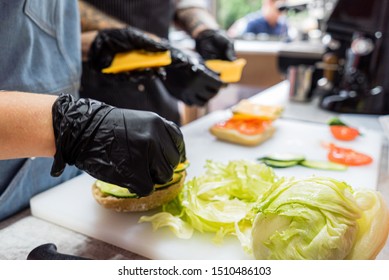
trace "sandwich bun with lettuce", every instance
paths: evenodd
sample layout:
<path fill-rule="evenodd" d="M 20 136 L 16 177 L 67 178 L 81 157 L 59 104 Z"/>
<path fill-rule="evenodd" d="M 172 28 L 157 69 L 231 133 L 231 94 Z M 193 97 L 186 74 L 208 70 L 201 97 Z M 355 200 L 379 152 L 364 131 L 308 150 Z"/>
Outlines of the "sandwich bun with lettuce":
<path fill-rule="evenodd" d="M 172 179 L 168 182 L 164 184 L 154 186 L 154 192 L 147 196 L 143 197 L 139 197 L 134 193 L 130 192 L 127 188 L 120 187 L 116 185 L 107 183 L 97 179 L 92 186 L 92 194 L 96 201 L 105 208 L 111 209 L 120 212 L 136 212 L 152 210 L 161 206 L 171 201 L 179 194 L 183 187 L 186 176 L 186 169 L 189 165 L 188 161 L 179 164 L 174 171 Z"/>

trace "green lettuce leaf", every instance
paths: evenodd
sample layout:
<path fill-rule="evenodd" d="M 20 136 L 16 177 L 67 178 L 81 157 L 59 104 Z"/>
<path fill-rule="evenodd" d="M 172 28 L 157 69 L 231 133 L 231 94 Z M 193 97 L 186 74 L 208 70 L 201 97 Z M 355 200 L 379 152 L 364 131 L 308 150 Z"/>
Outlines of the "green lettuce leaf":
<path fill-rule="evenodd" d="M 214 242 L 221 243 L 226 235 L 236 236 L 247 253 L 252 255 L 257 259 L 280 259 L 284 260 L 297 259 L 374 259 L 386 243 L 389 232 L 389 210 L 380 193 L 376 191 L 366 190 L 354 190 L 347 183 L 326 177 L 311 177 L 302 179 L 288 178 L 278 178 L 271 167 L 254 161 L 240 160 L 223 163 L 210 161 L 206 161 L 204 174 L 186 182 L 182 191 L 174 200 L 164 205 L 161 212 L 154 215 L 141 217 L 139 222 L 150 222 L 155 230 L 165 227 L 170 229 L 177 237 L 186 239 L 191 238 L 194 232 L 214 233 Z"/>
<path fill-rule="evenodd" d="M 375 223 L 382 225 L 384 219 L 380 218 L 375 215 L 381 211 L 386 214 L 386 225 L 388 209 L 374 199 L 376 192 L 370 192 L 369 202 L 365 202 L 365 208 L 371 209 L 375 206 L 381 210 L 366 211 L 361 205 L 366 198 L 367 192 L 361 191 L 356 193 L 347 183 L 328 178 L 313 177 L 305 179 L 283 179 L 274 184 L 264 196 L 261 202 L 256 207 L 258 213 L 254 221 L 252 231 L 252 249 L 256 259 L 312 259 L 316 260 L 325 259 L 353 259 L 358 255 L 362 258 L 370 257 L 370 252 L 363 252 L 368 244 L 375 243 L 382 244 L 382 246 L 372 246 L 383 248 L 382 240 L 386 240 L 388 232 L 382 234 L 385 238 L 377 238 L 381 240 L 376 242 L 378 231 L 370 226 Z M 369 230 L 373 231 L 370 235 L 366 234 Z M 357 197 L 361 197 L 359 203 Z"/>
<path fill-rule="evenodd" d="M 389 213 L 388 208 L 380 192 L 367 190 L 365 191 L 355 191 L 354 196 L 357 203 L 363 212 L 361 218 L 357 220 L 359 228 L 357 236 L 352 249 L 346 259 L 353 259 L 364 260 L 375 259 L 387 241 L 389 230 Z"/>
<path fill-rule="evenodd" d="M 177 198 L 163 207 L 163 212 L 169 213 L 172 216 L 164 215 L 160 215 L 147 218 L 142 217 L 140 221 L 143 222 L 147 221 L 152 223 L 154 228 L 157 228 L 166 226 L 175 229 L 177 222 L 171 216 L 181 220 L 198 232 L 208 232 L 215 233 L 214 241 L 218 243 L 222 242 L 224 237 L 229 234 L 236 235 L 236 224 L 240 221 L 245 218 L 257 201 L 273 184 L 277 179 L 273 169 L 263 164 L 252 161 L 232 161 L 226 164 L 214 162 L 209 160 L 205 166 L 206 171 L 204 175 L 192 179 L 186 182 L 183 189 Z M 190 238 L 190 235 L 182 234 L 176 229 L 173 231 L 179 238 Z"/>

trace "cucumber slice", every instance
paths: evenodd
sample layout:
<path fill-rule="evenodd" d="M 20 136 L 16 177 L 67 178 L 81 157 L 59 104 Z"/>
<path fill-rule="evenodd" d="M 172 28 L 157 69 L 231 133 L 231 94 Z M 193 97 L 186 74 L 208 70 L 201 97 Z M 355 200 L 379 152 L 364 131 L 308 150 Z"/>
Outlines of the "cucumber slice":
<path fill-rule="evenodd" d="M 97 182 L 96 180 L 96 185 L 103 193 L 117 197 L 126 198 L 134 198 L 138 196 L 134 193 L 132 193 L 126 188 L 120 187 L 116 185 L 108 183 L 98 180 Z"/>
<path fill-rule="evenodd" d="M 311 168 L 324 170 L 339 171 L 343 171 L 347 170 L 347 166 L 342 164 L 341 164 L 325 161 L 305 160 L 299 163 L 299 164 L 306 167 Z"/>
<path fill-rule="evenodd" d="M 299 161 L 281 161 L 266 159 L 265 159 L 261 161 L 266 164 L 268 166 L 275 168 L 285 168 L 295 166 L 299 164 L 301 162 Z"/>
<path fill-rule="evenodd" d="M 132 193 L 126 188 L 120 187 L 116 185 L 97 180 L 96 182 L 96 186 L 104 193 L 110 195 L 121 198 L 134 198 L 138 197 L 136 193 Z M 168 182 L 164 184 L 158 184 L 154 185 L 155 189 L 162 189 L 170 186 L 180 181 L 181 180 L 183 175 L 179 173 L 174 173 L 172 179 Z"/>
<path fill-rule="evenodd" d="M 180 181 L 183 175 L 179 173 L 173 173 L 173 176 L 171 180 L 164 184 L 157 184 L 153 187 L 155 187 L 155 189 L 160 189 L 168 187 Z"/>
<path fill-rule="evenodd" d="M 297 162 L 305 160 L 305 156 L 300 154 L 286 153 L 272 153 L 258 159 L 261 160 L 267 160 L 285 162 L 292 162 L 296 161 Z"/>
<path fill-rule="evenodd" d="M 183 171 L 187 169 L 189 166 L 189 161 L 184 161 L 186 162 L 179 163 L 177 167 L 174 170 L 174 172 L 178 173 Z"/>

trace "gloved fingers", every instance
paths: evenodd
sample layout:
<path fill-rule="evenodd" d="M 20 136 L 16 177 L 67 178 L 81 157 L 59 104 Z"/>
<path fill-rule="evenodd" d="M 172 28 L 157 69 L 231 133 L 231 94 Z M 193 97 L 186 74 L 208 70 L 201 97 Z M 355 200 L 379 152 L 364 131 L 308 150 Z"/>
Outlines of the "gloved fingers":
<path fill-rule="evenodd" d="M 212 96 L 211 98 L 219 92 L 219 87 L 215 88 L 217 87 L 207 86 L 206 89 L 208 93 L 207 97 L 208 96 Z"/>
<path fill-rule="evenodd" d="M 128 51 L 133 49 L 133 44 L 131 44 L 131 40 L 128 39 L 128 35 L 126 31 L 126 29 L 113 29 L 109 30 L 105 31 L 107 32 L 101 31 L 101 38 L 105 44 L 102 48 L 108 50 L 112 53 Z"/>
<path fill-rule="evenodd" d="M 180 155 L 178 147 L 176 146 L 176 142 L 180 139 L 173 140 L 173 139 L 170 133 L 172 133 L 166 128 L 172 125 L 164 126 L 166 127 L 155 128 L 153 137 L 154 139 L 150 141 L 148 145 L 147 151 L 148 156 L 143 156 L 145 165 L 143 167 L 144 170 L 139 170 L 140 173 L 145 173 L 147 169 L 149 176 L 154 184 L 163 184 L 167 182 L 171 179 L 173 175 L 174 167 L 177 166 L 180 160 Z M 177 137 L 173 133 L 173 137 Z M 160 119 L 164 122 L 166 121 Z"/>
<path fill-rule="evenodd" d="M 135 28 L 131 28 L 127 35 L 128 35 L 128 42 L 132 44 L 134 49 L 138 49 L 143 50 L 150 52 L 160 52 L 167 51 L 168 47 L 161 41 L 157 41 L 159 40 L 157 38 L 153 39 L 150 35 L 140 30 Z"/>
<path fill-rule="evenodd" d="M 216 47 L 220 50 L 220 55 L 219 59 L 232 61 L 236 60 L 236 56 L 233 42 L 223 33 L 218 33 L 215 38 L 215 43 Z"/>
<path fill-rule="evenodd" d="M 173 167 L 175 167 L 181 162 L 187 161 L 186 160 L 186 153 L 185 144 L 182 133 L 178 126 L 172 122 L 166 120 L 165 125 L 166 129 L 175 145 L 176 151 L 178 151 L 178 161 L 174 158 L 169 161 L 173 163 Z"/>
<path fill-rule="evenodd" d="M 208 76 L 203 78 L 204 79 L 203 83 L 204 82 L 203 86 L 204 90 L 203 92 L 206 93 L 213 94 L 213 95 L 217 93 L 223 85 L 223 82 L 215 77 L 210 77 Z"/>
<path fill-rule="evenodd" d="M 231 61 L 233 61 L 237 59 L 235 51 L 233 44 L 232 46 L 226 48 L 225 55 L 225 59 Z"/>
<path fill-rule="evenodd" d="M 202 106 L 204 105 L 217 94 L 217 91 L 209 90 L 208 91 L 198 92 L 196 95 L 196 105 Z"/>
<path fill-rule="evenodd" d="M 133 172 L 131 177 L 127 178 L 123 178 L 122 182 L 120 186 L 128 188 L 132 192 L 136 193 L 139 197 L 143 197 L 151 194 L 154 189 L 154 187 L 155 183 L 151 176 L 149 168 L 147 165 L 147 161 L 146 158 L 144 163 L 139 163 L 137 167 L 133 167 Z"/>
<path fill-rule="evenodd" d="M 164 121 L 161 117 L 157 122 L 158 126 L 153 128 L 154 132 L 150 141 L 148 145 L 147 151 L 148 155 L 148 167 L 150 171 L 150 175 L 154 183 L 159 184 L 163 184 L 169 181 L 172 177 L 174 168 L 178 163 L 180 157 L 178 151 L 174 142 L 169 133 L 164 126 Z"/>
<path fill-rule="evenodd" d="M 104 68 L 109 66 L 112 61 L 113 57 L 116 52 L 124 51 L 133 47 L 128 45 L 124 43 L 123 37 L 123 33 L 121 29 L 107 29 L 99 32 L 93 42 L 89 50 L 88 55 L 88 61 L 93 68 L 100 70 Z"/>
<path fill-rule="evenodd" d="M 233 41 L 226 35 L 224 31 L 220 30 L 205 30 L 200 33 L 196 39 L 196 50 L 205 60 L 214 59 L 228 60 L 231 61 L 235 60 L 236 58 Z"/>
<path fill-rule="evenodd" d="M 169 160 L 166 159 L 165 161 L 157 160 L 159 161 L 152 161 L 150 167 L 149 165 L 150 175 L 152 180 L 154 184 L 162 184 L 166 183 L 172 178 L 174 170 L 174 167 L 170 164 Z M 153 156 L 157 158 L 162 159 L 166 156 L 164 151 L 160 151 L 158 152 L 154 152 Z"/>
<path fill-rule="evenodd" d="M 126 166 L 129 164 L 128 160 L 123 160 L 123 162 L 118 162 L 117 158 L 110 159 L 116 162 L 110 165 L 103 161 L 100 163 L 96 163 L 91 167 L 86 167 L 84 170 L 89 174 L 97 179 L 113 184 L 123 187 L 128 188 L 132 192 L 136 194 L 141 197 L 149 195 L 154 189 L 154 184 L 156 183 L 152 178 L 147 157 L 145 156 L 142 157 L 138 156 L 136 165 L 131 164 L 131 167 Z"/>
<path fill-rule="evenodd" d="M 190 105 L 196 105 L 201 107 L 205 105 L 209 100 L 211 98 L 204 98 L 202 97 L 198 94 L 196 94 L 195 99 L 194 97 L 192 104 Z"/>
<path fill-rule="evenodd" d="M 236 60 L 235 52 L 233 48 L 225 45 L 223 46 L 218 46 L 214 46 L 204 47 L 199 53 L 201 54 L 205 61 L 206 60 L 212 60 L 216 59 L 225 60 L 231 61 Z"/>
<path fill-rule="evenodd" d="M 133 50 L 144 50 L 150 52 L 161 52 L 169 50 L 162 42 L 152 39 L 150 35 L 138 29 L 131 27 L 127 28 L 119 29 L 106 29 L 100 31 L 94 40 L 88 53 L 88 59 L 91 65 L 96 69 L 100 70 L 110 65 L 115 54 L 121 52 L 125 52 Z"/>
<path fill-rule="evenodd" d="M 121 52 L 130 51 L 136 49 L 149 51 L 154 52 L 159 52 L 168 50 L 164 44 L 155 40 L 150 37 L 150 35 L 138 29 L 131 27 L 120 29 L 112 29 L 100 31 L 98 36 L 96 39 L 100 38 L 104 45 L 101 46 L 101 47 L 109 50 L 114 53 Z"/>
<path fill-rule="evenodd" d="M 197 49 L 199 53 L 203 58 L 205 60 L 211 60 L 220 59 L 224 59 L 223 53 L 219 47 L 215 46 L 214 42 L 212 42 L 211 40 L 208 42 L 204 42 L 202 43 L 202 47 Z"/>
<path fill-rule="evenodd" d="M 186 66 L 187 65 L 191 64 L 189 56 L 181 50 L 171 47 L 170 50 L 172 62 L 167 68 L 178 67 Z"/>

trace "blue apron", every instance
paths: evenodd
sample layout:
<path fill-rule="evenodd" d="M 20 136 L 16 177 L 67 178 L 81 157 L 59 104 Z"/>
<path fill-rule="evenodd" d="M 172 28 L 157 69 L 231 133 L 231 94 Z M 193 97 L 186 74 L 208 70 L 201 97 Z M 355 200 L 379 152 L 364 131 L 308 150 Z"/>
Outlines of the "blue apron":
<path fill-rule="evenodd" d="M 0 16 L 2 25 L 0 29 L 0 90 L 21 91 L 51 94 L 57 94 L 64 92 L 77 96 L 81 73 L 81 60 L 80 23 L 77 4 L 77 0 L 0 0 Z M 27 207 L 32 196 L 61 183 L 81 173 L 77 168 L 67 167 L 63 175 L 55 178 L 50 176 L 51 165 L 53 160 L 49 158 L 38 158 L 34 159 L 0 160 L 0 220 L 10 216 Z"/>

